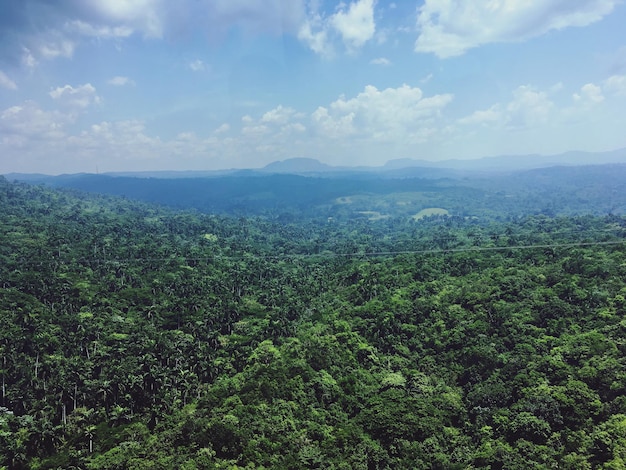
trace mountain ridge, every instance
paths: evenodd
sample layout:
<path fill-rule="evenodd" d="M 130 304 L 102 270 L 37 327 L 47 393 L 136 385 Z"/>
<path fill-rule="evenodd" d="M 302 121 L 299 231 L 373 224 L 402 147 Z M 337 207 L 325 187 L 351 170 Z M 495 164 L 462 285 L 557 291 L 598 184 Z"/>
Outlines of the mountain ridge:
<path fill-rule="evenodd" d="M 313 176 L 325 176 L 350 173 L 369 174 L 380 174 L 392 177 L 422 177 L 426 178 L 459 177 L 496 172 L 500 173 L 556 166 L 577 166 L 622 163 L 626 163 L 626 147 L 608 151 L 598 152 L 570 151 L 552 155 L 529 154 L 525 155 L 505 155 L 466 159 L 431 160 L 408 158 L 391 159 L 381 166 L 358 166 L 332 165 L 315 158 L 297 157 L 274 161 L 260 168 L 241 169 L 199 170 L 116 171 L 100 173 L 109 176 L 152 178 L 186 178 L 232 176 L 249 176 L 275 174 L 289 174 Z M 9 173 L 4 176 L 11 180 L 38 181 L 54 176 L 38 173 Z M 56 174 L 57 178 L 69 178 L 90 173 Z"/>

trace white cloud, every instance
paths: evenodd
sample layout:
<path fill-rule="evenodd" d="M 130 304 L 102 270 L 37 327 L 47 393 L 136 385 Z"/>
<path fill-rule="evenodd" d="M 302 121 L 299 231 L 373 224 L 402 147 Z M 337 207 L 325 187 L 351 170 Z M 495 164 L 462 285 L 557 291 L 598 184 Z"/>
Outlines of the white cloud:
<path fill-rule="evenodd" d="M 374 0 L 360 0 L 350 4 L 347 11 L 340 5 L 340 10 L 330 18 L 330 23 L 341 36 L 348 49 L 353 50 L 362 46 L 373 37 L 375 32 L 374 9 Z"/>
<path fill-rule="evenodd" d="M 484 110 L 478 110 L 469 115 L 458 120 L 459 123 L 465 125 L 475 125 L 492 126 L 511 130 L 533 128 L 545 124 L 549 119 L 550 115 L 554 108 L 554 104 L 550 99 L 548 93 L 536 90 L 534 87 L 526 86 L 520 86 L 514 90 L 512 99 L 507 104 L 497 103 Z"/>
<path fill-rule="evenodd" d="M 564 86 L 562 82 L 558 82 L 556 83 L 550 87 L 550 92 L 552 93 L 556 93 L 560 91 L 564 88 Z"/>
<path fill-rule="evenodd" d="M 133 33 L 133 28 L 125 25 L 118 26 L 110 25 L 102 25 L 96 26 L 81 20 L 72 20 L 74 21 L 67 22 L 64 29 L 70 32 L 76 33 L 84 36 L 102 38 L 100 39 L 121 38 L 125 38 L 131 36 Z"/>
<path fill-rule="evenodd" d="M 176 139 L 176 140 L 183 141 L 192 141 L 197 139 L 195 133 L 191 132 L 181 132 L 177 134 Z"/>
<path fill-rule="evenodd" d="M 11 145 L 19 147 L 30 146 L 43 142 L 45 146 L 65 137 L 64 128 L 72 120 L 70 116 L 54 111 L 52 112 L 42 110 L 34 101 L 27 101 L 21 105 L 9 107 L 0 113 L 0 134 L 2 137 L 2 143 L 6 145 Z"/>
<path fill-rule="evenodd" d="M 227 123 L 225 123 L 221 125 L 213 132 L 216 134 L 222 134 L 227 133 L 230 129 L 230 125 Z"/>
<path fill-rule="evenodd" d="M 202 60 L 198 59 L 189 63 L 189 65 L 188 65 L 191 70 L 195 72 L 202 71 L 206 69 L 206 65 Z"/>
<path fill-rule="evenodd" d="M 21 28 L 17 29 L 13 40 L 22 47 L 22 63 L 31 69 L 37 66 L 39 61 L 73 57 L 76 50 L 85 39 L 125 39 L 135 33 L 140 33 L 147 37 L 163 37 L 163 22 L 167 12 L 163 0 L 92 0 L 88 1 L 68 0 L 53 2 L 42 2 L 30 0 L 21 0 L 14 9 L 15 20 L 24 23 Z"/>
<path fill-rule="evenodd" d="M 381 90 L 369 85 L 355 97 L 350 99 L 342 97 L 331 103 L 329 107 L 319 107 L 312 115 L 312 120 L 322 134 L 335 138 L 356 134 L 370 137 L 378 141 L 392 141 L 396 139 L 404 139 L 408 142 L 424 139 L 424 129 L 429 127 L 440 118 L 441 112 L 453 99 L 453 95 L 447 93 L 425 98 L 420 88 L 404 85 L 400 87 Z"/>
<path fill-rule="evenodd" d="M 332 139 L 336 139 L 348 137 L 357 132 L 353 122 L 355 115 L 354 113 L 345 113 L 332 116 L 331 115 L 326 107 L 320 106 L 311 115 L 313 125 L 317 130 L 319 134 Z"/>
<path fill-rule="evenodd" d="M 298 38 L 305 43 L 316 53 L 322 56 L 331 57 L 334 53 L 333 41 L 340 39 L 348 52 L 355 52 L 374 37 L 376 30 L 374 15 L 375 0 L 358 0 L 347 5 L 342 2 L 338 5 L 337 10 L 334 14 L 328 16 L 320 12 L 318 2 L 311 2 L 309 13 L 301 25 L 298 32 Z"/>
<path fill-rule="evenodd" d="M 114 33 L 116 27 L 118 33 L 122 33 L 128 36 L 131 30 L 141 32 L 145 37 L 154 38 L 162 37 L 164 28 L 164 12 L 161 0 L 91 0 L 89 7 L 90 16 L 94 16 L 98 26 L 92 26 L 93 31 L 107 31 L 106 28 L 111 27 L 115 29 L 109 31 Z M 89 27 L 84 30 L 89 31 Z"/>
<path fill-rule="evenodd" d="M 96 89 L 89 83 L 74 88 L 70 85 L 66 85 L 62 87 L 58 87 L 50 91 L 49 94 L 53 99 L 68 107 L 73 108 L 82 109 L 86 108 L 92 104 L 97 104 L 100 102 L 100 98 L 96 93 Z"/>
<path fill-rule="evenodd" d="M 545 92 L 536 91 L 533 87 L 527 86 L 519 86 L 513 93 L 514 99 L 506 106 L 506 123 L 509 128 L 521 128 L 532 127 L 546 123 L 554 104 Z"/>
<path fill-rule="evenodd" d="M 66 139 L 65 147 L 67 152 L 71 152 L 72 157 L 81 162 L 73 164 L 92 172 L 96 166 L 106 170 L 107 166 L 125 166 L 137 170 L 161 159 L 163 154 L 173 155 L 177 145 L 184 145 L 185 139 L 178 137 L 169 142 L 164 142 L 158 137 L 148 135 L 144 123 L 139 120 L 127 120 L 113 122 L 105 121 L 92 125 L 86 130 L 76 135 L 71 136 Z"/>
<path fill-rule="evenodd" d="M 307 18 L 301 26 L 298 32 L 298 39 L 306 43 L 312 51 L 319 55 L 326 57 L 332 56 L 334 52 L 333 48 L 329 41 L 328 33 L 326 24 L 320 15 L 316 13 Z"/>
<path fill-rule="evenodd" d="M 62 40 L 45 43 L 40 45 L 39 50 L 40 55 L 44 58 L 49 60 L 57 58 L 57 57 L 70 58 L 72 57 L 75 49 L 75 45 L 72 41 L 66 40 Z"/>
<path fill-rule="evenodd" d="M 491 123 L 498 122 L 503 120 L 503 114 L 500 105 L 496 104 L 486 110 L 478 110 L 466 117 L 459 119 L 459 123 L 464 124 L 486 124 Z"/>
<path fill-rule="evenodd" d="M 376 33 L 375 34 L 375 41 L 377 45 L 382 45 L 386 43 L 389 39 L 389 38 L 393 33 L 394 32 L 389 29 L 377 29 Z"/>
<path fill-rule="evenodd" d="M 2 87 L 11 90 L 15 90 L 18 88 L 15 82 L 8 77 L 4 72 L 0 70 L 0 87 Z"/>
<path fill-rule="evenodd" d="M 604 89 L 611 93 L 621 96 L 626 96 L 626 75 L 614 75 L 607 79 L 604 83 Z"/>
<path fill-rule="evenodd" d="M 81 44 L 94 39 L 121 41 L 137 34 L 147 39 L 158 39 L 166 37 L 171 40 L 187 39 L 198 36 L 203 36 L 212 41 L 220 41 L 227 37 L 230 30 L 237 29 L 251 35 L 268 34 L 278 36 L 286 34 L 296 34 L 306 18 L 305 0 L 178 0 L 174 2 L 163 0 L 62 0 L 55 2 L 44 2 L 37 0 L 13 1 L 3 22 L 12 31 L 11 44 L 7 44 L 7 48 L 24 48 L 23 63 L 29 67 L 35 67 L 38 61 L 72 57 L 75 51 Z"/>
<path fill-rule="evenodd" d="M 572 98 L 576 101 L 582 102 L 588 104 L 596 104 L 604 101 L 604 97 L 602 93 L 602 89 L 598 86 L 591 83 L 588 83 L 581 87 L 580 93 L 574 93 Z"/>
<path fill-rule="evenodd" d="M 469 49 L 489 43 L 518 41 L 541 35 L 552 30 L 558 30 L 570 27 L 582 27 L 598 21 L 611 12 L 621 0 L 589 0 L 585 1 L 555 0 L 531 1 L 509 0 L 490 1 L 480 0 L 426 0 L 419 10 L 417 22 L 419 33 L 415 46 L 416 52 L 434 53 L 441 58 L 461 55 Z"/>
<path fill-rule="evenodd" d="M 130 79 L 129 77 L 121 76 L 115 76 L 107 81 L 107 83 L 114 86 L 118 86 L 135 85 L 135 84 L 134 80 Z"/>
<path fill-rule="evenodd" d="M 49 30 L 23 38 L 23 40 L 21 60 L 23 66 L 33 69 L 38 65 L 41 60 L 54 60 L 59 58 L 72 59 L 78 43 L 72 39 L 67 38 L 66 36 L 55 30 Z"/>
<path fill-rule="evenodd" d="M 303 114 L 297 113 L 291 108 L 280 105 L 275 108 L 263 114 L 261 122 L 265 123 L 282 124 L 286 124 L 291 120 L 295 118 L 301 118 Z"/>
<path fill-rule="evenodd" d="M 22 56 L 21 60 L 22 64 L 28 68 L 33 68 L 37 65 L 37 61 L 29 49 L 25 47 L 23 47 L 22 52 Z"/>
<path fill-rule="evenodd" d="M 268 126 L 264 125 L 251 125 L 247 126 L 244 126 L 241 131 L 244 136 L 251 137 L 261 137 L 269 133 L 270 130 Z"/>
<path fill-rule="evenodd" d="M 380 58 L 371 59 L 370 64 L 375 65 L 387 66 L 391 65 L 391 61 L 388 59 L 384 57 L 380 57 Z"/>
<path fill-rule="evenodd" d="M 286 124 L 285 126 L 281 127 L 281 133 L 286 134 L 293 132 L 300 133 L 302 133 L 306 131 L 306 126 L 299 122 L 294 123 Z"/>

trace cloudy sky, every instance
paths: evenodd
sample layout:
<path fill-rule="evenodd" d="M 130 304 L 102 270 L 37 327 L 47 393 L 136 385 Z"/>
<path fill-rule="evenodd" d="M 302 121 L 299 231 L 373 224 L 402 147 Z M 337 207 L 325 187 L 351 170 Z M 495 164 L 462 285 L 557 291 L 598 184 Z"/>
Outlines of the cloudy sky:
<path fill-rule="evenodd" d="M 570 150 L 602 151 L 626 146 L 626 3 L 617 0 L 311 0 L 0 0 L 0 173 L 23 172 L 61 173 L 134 170 L 253 168 L 290 157 L 310 157 L 334 165 L 380 165 L 393 158 L 441 159 L 537 153 L 549 155 Z"/>

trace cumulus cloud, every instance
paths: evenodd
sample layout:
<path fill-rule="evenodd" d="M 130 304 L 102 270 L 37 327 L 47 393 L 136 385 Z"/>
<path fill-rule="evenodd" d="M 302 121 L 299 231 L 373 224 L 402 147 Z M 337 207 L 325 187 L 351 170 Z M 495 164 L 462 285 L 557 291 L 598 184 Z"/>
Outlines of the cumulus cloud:
<path fill-rule="evenodd" d="M 409 141 L 421 141 L 424 137 L 424 129 L 429 128 L 438 120 L 442 111 L 453 99 L 453 94 L 442 94 L 424 98 L 421 88 L 411 87 L 405 84 L 400 87 L 380 90 L 370 84 L 354 98 L 348 99 L 341 97 L 326 107 L 319 107 L 312 115 L 312 120 L 322 134 L 335 138 L 357 134 L 369 136 L 378 141 L 392 141 L 396 139 L 405 139 Z"/>
<path fill-rule="evenodd" d="M 533 86 L 524 85 L 515 89 L 512 94 L 512 99 L 507 103 L 496 103 L 489 108 L 484 110 L 478 110 L 469 115 L 458 120 L 459 123 L 465 125 L 482 125 L 506 128 L 511 130 L 516 129 L 523 129 L 537 127 L 547 122 L 554 107 L 554 103 L 551 100 L 548 93 L 536 90 Z"/>
<path fill-rule="evenodd" d="M 96 32 L 115 33 L 117 27 L 117 32 L 129 35 L 130 31 L 140 33 L 147 37 L 162 37 L 164 28 L 164 16 L 163 5 L 160 0 L 93 0 L 87 5 L 74 9 L 73 13 L 82 15 L 82 20 L 89 19 L 85 23 L 84 32 L 89 33 Z"/>
<path fill-rule="evenodd" d="M 0 87 L 2 87 L 11 90 L 15 90 L 18 88 L 16 83 L 7 76 L 4 72 L 0 70 Z"/>
<path fill-rule="evenodd" d="M 98 136 L 111 143 L 124 141 L 124 137 L 132 136 L 135 137 L 140 137 L 139 141 L 146 142 L 149 140 L 145 135 L 145 124 L 139 120 L 125 120 L 121 121 L 113 122 L 104 121 L 98 124 L 91 125 L 88 131 L 81 133 L 81 137 L 90 136 Z"/>
<path fill-rule="evenodd" d="M 89 83 L 77 87 L 73 87 L 70 85 L 66 85 L 62 87 L 58 87 L 50 91 L 49 94 L 52 98 L 67 107 L 78 109 L 83 109 L 93 104 L 96 104 L 100 102 L 100 98 L 96 93 L 96 89 Z"/>
<path fill-rule="evenodd" d="M 373 37 L 375 32 L 374 9 L 374 0 L 360 0 L 349 5 L 348 9 L 342 8 L 330 18 L 330 23 L 341 36 L 344 42 L 349 49 L 356 49 L 360 47 Z"/>
<path fill-rule="evenodd" d="M 3 144 L 22 147 L 42 141 L 47 144 L 65 137 L 64 126 L 71 122 L 71 117 L 58 112 L 42 110 L 34 101 L 27 101 L 21 105 L 13 106 L 0 112 L 0 132 Z"/>
<path fill-rule="evenodd" d="M 334 51 L 333 42 L 335 38 L 339 38 L 349 52 L 355 52 L 374 37 L 376 30 L 374 15 L 375 0 L 358 0 L 347 5 L 341 2 L 336 12 L 330 16 L 319 11 L 319 6 L 315 3 L 298 31 L 298 38 L 305 43 L 316 53 L 323 56 L 331 56 Z"/>
<path fill-rule="evenodd" d="M 280 105 L 275 108 L 263 114 L 260 122 L 266 123 L 285 124 L 295 118 L 300 118 L 303 116 L 301 113 L 297 113 L 294 109 Z"/>
<path fill-rule="evenodd" d="M 298 38 L 303 42 L 307 44 L 312 51 L 319 55 L 328 57 L 333 55 L 334 50 L 329 40 L 329 35 L 327 30 L 327 26 L 320 14 L 314 14 L 307 18 L 301 26 L 298 32 Z"/>
<path fill-rule="evenodd" d="M 419 10 L 417 21 L 419 35 L 415 45 L 416 52 L 433 53 L 442 58 L 457 56 L 472 48 L 489 43 L 518 41 L 541 35 L 552 30 L 559 30 L 570 27 L 582 27 L 598 21 L 611 12 L 621 0 L 594 0 L 582 1 L 560 0 L 529 1 L 509 0 L 495 1 L 473 0 L 426 0 Z"/>
<path fill-rule="evenodd" d="M 244 126 L 241 131 L 244 136 L 251 137 L 261 137 L 266 135 L 269 133 L 270 129 L 268 126 L 261 124 L 259 125 L 252 125 Z"/>
<path fill-rule="evenodd" d="M 500 105 L 496 104 L 485 110 L 478 110 L 470 115 L 463 118 L 459 119 L 459 123 L 464 124 L 488 124 L 503 121 L 503 113 Z"/>
<path fill-rule="evenodd" d="M 532 127 L 543 124 L 548 121 L 549 114 L 553 108 L 554 104 L 549 98 L 547 93 L 535 90 L 532 86 L 520 86 L 513 93 L 514 99 L 506 106 L 507 117 L 506 122 L 509 127 L 518 128 Z"/>
<path fill-rule="evenodd" d="M 582 86 L 580 92 L 573 94 L 573 100 L 589 104 L 596 104 L 604 101 L 604 96 L 603 96 L 601 87 L 593 84 L 589 83 Z"/>
<path fill-rule="evenodd" d="M 0 20 L 0 55 L 11 56 L 22 47 L 28 48 L 30 56 L 29 65 L 34 67 L 38 60 L 71 57 L 81 42 L 93 38 L 105 40 L 121 40 L 136 34 L 146 39 L 156 39 L 167 37 L 176 39 L 201 33 L 209 39 L 218 40 L 235 28 L 255 34 L 295 34 L 305 19 L 305 0 L 181 0 L 174 2 L 159 0 L 60 0 L 53 2 L 43 2 L 39 0 L 9 1 Z"/>

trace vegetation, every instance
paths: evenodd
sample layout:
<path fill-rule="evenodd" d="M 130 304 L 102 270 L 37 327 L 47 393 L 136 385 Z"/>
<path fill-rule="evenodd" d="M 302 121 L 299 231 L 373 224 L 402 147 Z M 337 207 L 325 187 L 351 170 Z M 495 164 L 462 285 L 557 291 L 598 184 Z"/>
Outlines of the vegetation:
<path fill-rule="evenodd" d="M 313 218 L 269 212 L 265 217 L 244 218 L 169 210 L 131 201 L 0 181 L 0 468 L 15 469 L 263 469 L 595 468 L 618 469 L 626 466 L 626 218 L 614 215 L 497 217 L 431 216 L 414 220 L 410 217 Z"/>
<path fill-rule="evenodd" d="M 67 175 L 55 177 L 40 177 L 36 180 L 50 185 L 121 196 L 180 209 L 194 208 L 202 212 L 250 217 L 261 216 L 281 217 L 285 220 L 333 219 L 344 221 L 366 218 L 375 221 L 388 218 L 408 218 L 434 214 L 430 210 L 439 209 L 437 215 L 445 213 L 457 217 L 478 217 L 491 220 L 533 215 L 626 214 L 626 164 L 545 168 L 510 173 L 490 172 L 475 173 L 437 172 L 429 177 L 428 169 L 407 168 L 394 172 L 343 172 L 312 176 L 257 173 L 249 171 L 224 176 L 177 178 L 114 177 L 103 175 Z"/>

